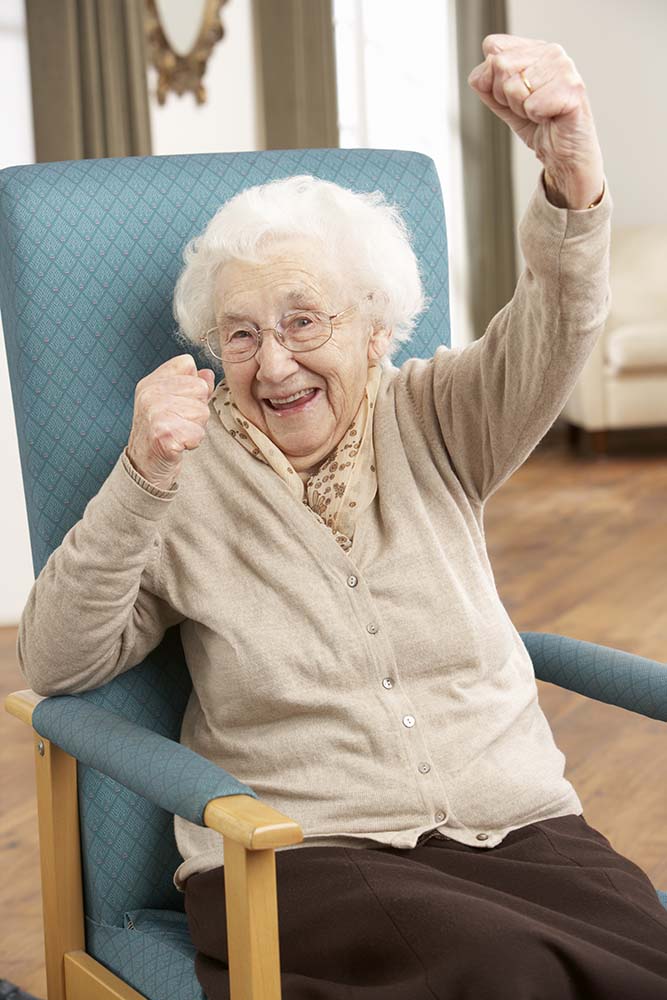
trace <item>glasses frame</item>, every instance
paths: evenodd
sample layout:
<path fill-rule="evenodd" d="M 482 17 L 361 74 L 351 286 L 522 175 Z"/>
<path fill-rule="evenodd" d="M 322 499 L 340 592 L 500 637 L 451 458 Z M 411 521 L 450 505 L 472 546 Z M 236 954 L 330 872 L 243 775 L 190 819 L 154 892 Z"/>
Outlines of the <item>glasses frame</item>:
<path fill-rule="evenodd" d="M 303 309 L 291 310 L 284 314 L 275 327 L 260 328 L 249 320 L 248 325 L 256 332 L 257 340 L 255 351 L 248 357 L 238 361 L 225 360 L 214 352 L 208 338 L 213 331 L 218 329 L 217 325 L 210 328 L 200 338 L 200 343 L 204 343 L 214 357 L 225 364 L 233 364 L 244 363 L 255 357 L 263 342 L 263 333 L 272 332 L 278 342 L 283 347 L 291 353 L 306 353 L 320 348 L 332 338 L 334 329 L 333 321 L 358 307 L 358 302 L 330 316 L 317 310 Z M 308 313 L 328 318 L 330 326 L 330 332 L 326 340 L 316 346 L 297 350 L 287 347 L 282 339 L 284 335 L 280 328 L 284 319 L 289 316 L 301 313 Z"/>

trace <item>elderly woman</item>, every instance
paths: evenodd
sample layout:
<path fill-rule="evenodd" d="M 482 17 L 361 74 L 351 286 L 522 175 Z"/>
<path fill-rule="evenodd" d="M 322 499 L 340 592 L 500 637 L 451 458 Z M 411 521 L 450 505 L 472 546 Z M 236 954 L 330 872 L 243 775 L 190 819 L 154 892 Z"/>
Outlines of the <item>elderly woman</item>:
<path fill-rule="evenodd" d="M 130 440 L 100 491 L 42 569 L 22 617 L 17 650 L 25 677 L 39 693 L 51 694 L 92 689 L 140 662 L 178 622 L 193 683 L 181 741 L 225 768 L 303 826 L 305 841 L 276 855 L 283 992 L 286 1000 L 424 1000 L 471 997 L 612 1000 L 667 997 L 667 917 L 647 876 L 588 824 L 538 700 L 531 659 L 498 597 L 483 538 L 484 503 L 524 461 L 556 418 L 602 329 L 609 308 L 608 265 L 611 202 L 586 90 L 572 62 L 558 45 L 495 34 L 483 40 L 484 61 L 469 78 L 478 94 L 535 152 L 545 167 L 519 230 L 526 264 L 511 302 L 494 317 L 482 339 L 462 349 L 439 347 L 429 361 L 410 359 L 398 370 L 389 360 L 425 305 L 418 267 L 401 214 L 378 193 L 358 194 L 310 177 L 289 178 L 245 191 L 224 205 L 187 251 L 174 305 L 186 343 L 204 340 L 225 371 L 216 388 L 213 369 L 198 371 L 190 353 L 174 357 L 138 382 Z M 200 980 L 209 1000 L 228 998 L 223 849 L 219 835 L 176 818 L 175 831 L 183 861 L 173 877 L 184 894 Z"/>

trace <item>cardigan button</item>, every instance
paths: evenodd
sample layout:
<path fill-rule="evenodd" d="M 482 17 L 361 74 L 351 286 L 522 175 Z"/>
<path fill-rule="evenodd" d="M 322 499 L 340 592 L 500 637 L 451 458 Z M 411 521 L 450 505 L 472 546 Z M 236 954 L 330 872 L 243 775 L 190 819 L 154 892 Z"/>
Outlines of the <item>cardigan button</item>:
<path fill-rule="evenodd" d="M 431 768 L 431 765 L 427 762 L 423 762 L 419 764 L 419 771 L 424 774 L 429 772 Z"/>
<path fill-rule="evenodd" d="M 413 716 L 409 715 L 405 715 L 402 720 L 404 725 L 408 728 L 412 728 L 415 724 L 415 720 Z"/>
<path fill-rule="evenodd" d="M 476 839 L 480 841 L 484 841 L 488 840 L 488 834 L 486 833 L 479 833 L 476 835 Z"/>
<path fill-rule="evenodd" d="M 389 689 L 393 688 L 393 682 L 391 678 L 386 677 L 382 680 L 382 684 L 385 689 Z"/>
<path fill-rule="evenodd" d="M 370 634 L 376 634 L 378 631 L 378 626 L 374 623 L 371 623 L 367 624 L 366 629 Z"/>
<path fill-rule="evenodd" d="M 350 575 L 347 579 L 347 583 L 349 587 L 353 588 L 357 586 L 358 582 L 358 578 L 354 575 Z"/>

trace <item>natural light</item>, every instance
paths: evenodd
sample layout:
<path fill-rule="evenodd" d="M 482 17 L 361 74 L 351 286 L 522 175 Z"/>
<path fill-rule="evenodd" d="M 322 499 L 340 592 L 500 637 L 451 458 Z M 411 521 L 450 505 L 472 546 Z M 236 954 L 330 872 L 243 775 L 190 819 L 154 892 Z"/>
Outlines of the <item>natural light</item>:
<path fill-rule="evenodd" d="M 435 162 L 442 188 L 448 229 L 452 347 L 469 342 L 464 291 L 463 215 L 458 118 L 458 94 L 456 77 L 454 3 L 441 0 L 413 0 L 408 18 L 404 6 L 377 0 L 334 0 L 334 15 L 338 92 L 340 147 L 346 148 L 365 147 L 414 150 L 429 155 Z"/>

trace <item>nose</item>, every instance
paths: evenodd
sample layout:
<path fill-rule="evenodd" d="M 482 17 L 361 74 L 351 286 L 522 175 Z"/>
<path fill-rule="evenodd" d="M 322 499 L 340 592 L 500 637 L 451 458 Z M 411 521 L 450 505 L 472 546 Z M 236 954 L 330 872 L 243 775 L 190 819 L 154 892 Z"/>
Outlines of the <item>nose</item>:
<path fill-rule="evenodd" d="M 254 358 L 258 367 L 256 375 L 257 379 L 269 384 L 276 385 L 290 376 L 299 366 L 293 354 L 279 342 L 274 332 L 270 330 L 263 332 L 262 342 Z"/>

